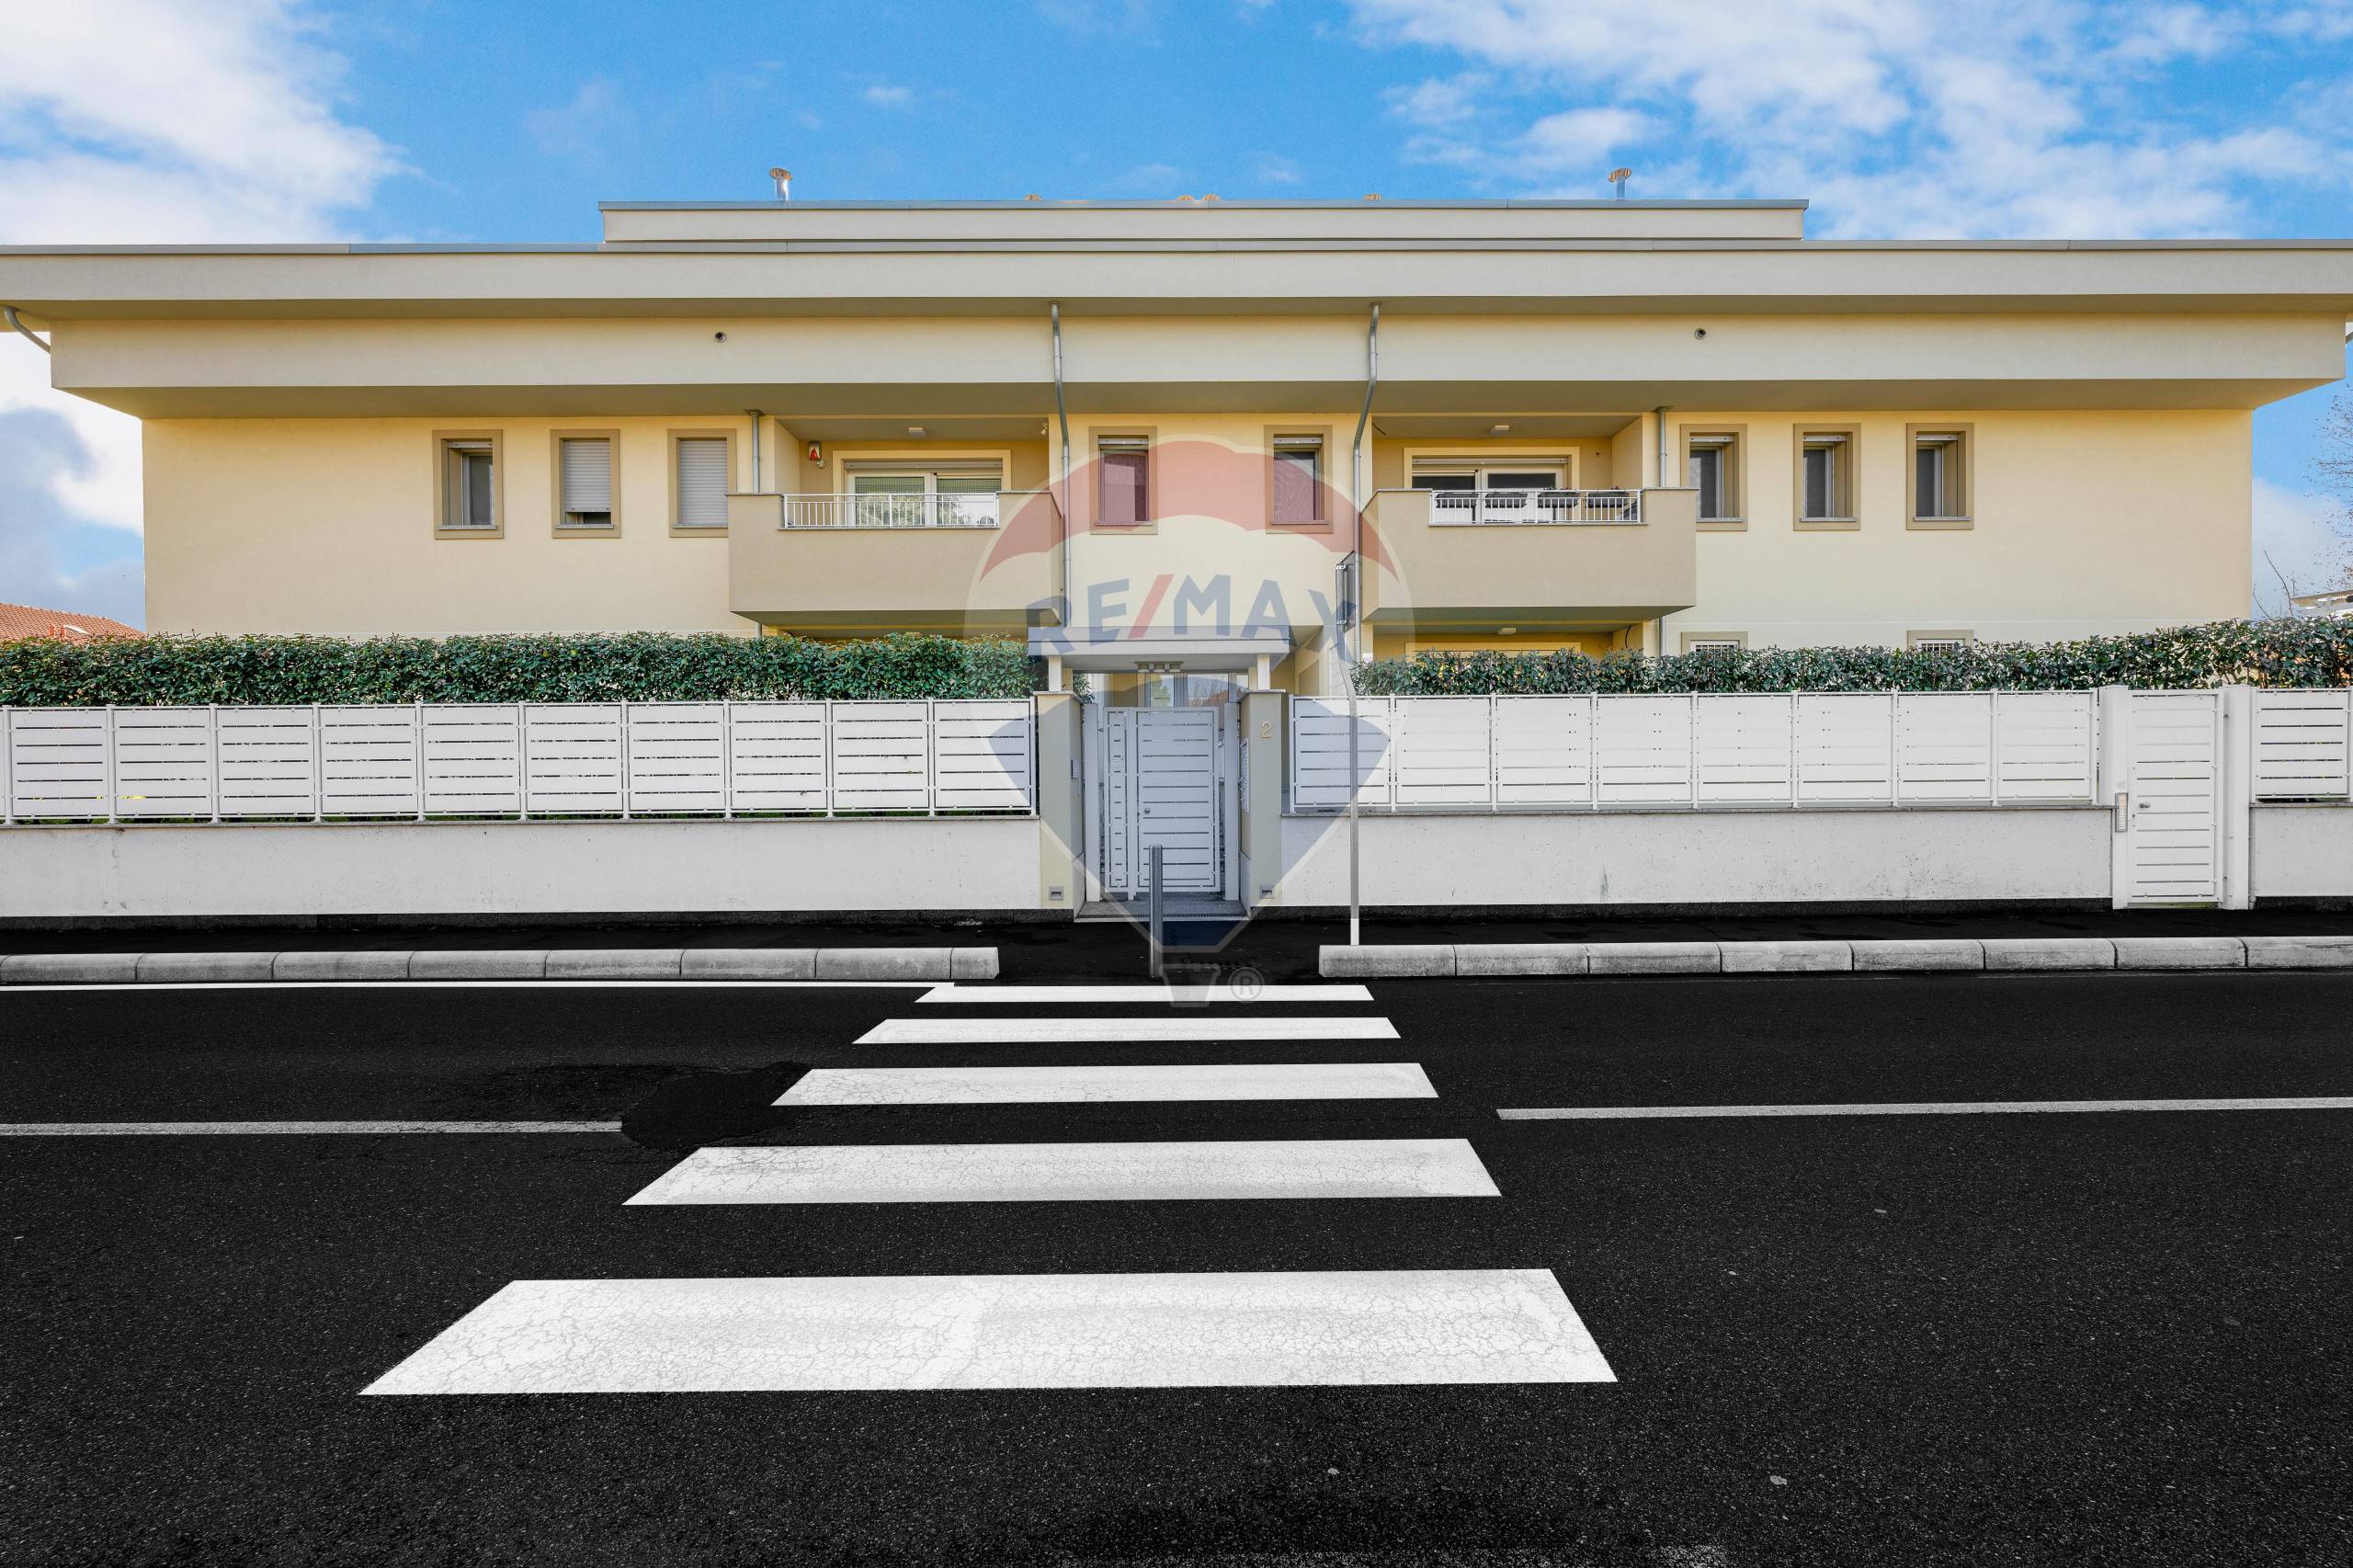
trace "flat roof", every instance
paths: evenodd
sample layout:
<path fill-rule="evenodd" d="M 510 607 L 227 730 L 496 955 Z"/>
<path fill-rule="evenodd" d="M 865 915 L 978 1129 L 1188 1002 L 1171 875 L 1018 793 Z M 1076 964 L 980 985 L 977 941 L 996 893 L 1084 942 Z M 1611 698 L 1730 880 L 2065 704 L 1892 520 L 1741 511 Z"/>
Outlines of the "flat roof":
<path fill-rule="evenodd" d="M 1377 208 L 1451 210 L 1808 210 L 1808 200 L 1789 199 L 1490 199 L 1360 198 L 1357 199 L 1227 199 L 1215 197 L 1108 199 L 1042 197 L 1036 199 L 785 200 L 781 199 L 599 201 L 598 210 L 677 211 L 790 210 L 959 210 L 1103 209 L 1149 210 L 1196 206 L 1273 210 L 1359 210 Z"/>

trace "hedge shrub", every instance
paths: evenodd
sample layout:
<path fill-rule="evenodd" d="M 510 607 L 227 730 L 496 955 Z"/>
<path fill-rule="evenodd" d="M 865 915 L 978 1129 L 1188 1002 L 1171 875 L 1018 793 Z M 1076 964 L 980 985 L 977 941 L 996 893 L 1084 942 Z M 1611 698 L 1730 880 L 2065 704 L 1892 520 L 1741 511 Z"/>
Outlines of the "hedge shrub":
<path fill-rule="evenodd" d="M 1358 672 L 1357 689 L 1364 695 L 1432 695 L 2025 689 L 2076 689 L 2111 685 L 2143 687 L 2188 687 L 2237 682 L 2273 687 L 2353 686 L 2353 619 L 2244 620 L 2052 643 L 1985 643 L 1951 651 L 1912 651 L 1870 647 L 1725 650 L 1653 657 L 1623 653 L 1597 659 L 1575 653 L 1430 653 L 1370 662 Z"/>
<path fill-rule="evenodd" d="M 635 633 L 613 635 L 517 635 L 349 640 L 310 636 L 174 637 L 74 642 L 46 638 L 0 642 L 0 705 L 36 706 L 429 702 L 1018 698 L 1036 689 L 1036 672 L 1021 643 L 908 634 L 830 645 L 792 638 Z"/>

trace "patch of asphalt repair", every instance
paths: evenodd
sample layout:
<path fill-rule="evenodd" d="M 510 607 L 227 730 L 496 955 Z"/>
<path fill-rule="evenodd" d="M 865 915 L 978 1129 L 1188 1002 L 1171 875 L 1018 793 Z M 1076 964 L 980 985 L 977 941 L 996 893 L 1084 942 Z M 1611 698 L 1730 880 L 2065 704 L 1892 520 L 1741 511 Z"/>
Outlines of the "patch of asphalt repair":
<path fill-rule="evenodd" d="M 792 1109 L 773 1103 L 809 1069 L 801 1063 L 779 1062 L 748 1069 L 717 1069 L 683 1073 L 665 1080 L 621 1113 L 621 1133 L 644 1148 L 687 1153 L 700 1147 L 773 1131 L 792 1118 Z"/>

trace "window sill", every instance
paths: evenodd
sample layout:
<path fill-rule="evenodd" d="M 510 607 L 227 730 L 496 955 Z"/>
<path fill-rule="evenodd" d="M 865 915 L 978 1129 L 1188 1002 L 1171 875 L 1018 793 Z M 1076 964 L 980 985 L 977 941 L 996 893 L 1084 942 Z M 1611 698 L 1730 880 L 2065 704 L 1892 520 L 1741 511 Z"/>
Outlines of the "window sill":
<path fill-rule="evenodd" d="M 1147 520 L 1134 523 L 1112 523 L 1097 521 L 1088 525 L 1087 532 L 1129 535 L 1149 535 L 1156 532 L 1156 521 Z"/>
<path fill-rule="evenodd" d="M 1333 519 L 1321 518 L 1300 521 L 1283 521 L 1270 520 L 1267 526 L 1269 531 L 1290 533 L 1329 533 L 1334 528 Z"/>
<path fill-rule="evenodd" d="M 689 538 L 712 538 L 726 539 L 729 529 L 724 524 L 691 525 L 673 523 L 668 529 L 672 537 Z"/>
<path fill-rule="evenodd" d="M 443 527 L 435 528 L 434 538 L 447 540 L 487 540 L 502 538 L 504 530 L 502 527 Z"/>
<path fill-rule="evenodd" d="M 1745 518 L 1703 518 L 1698 519 L 1696 526 L 1699 532 L 1736 532 L 1746 531 L 1749 525 Z"/>
<path fill-rule="evenodd" d="M 1973 529 L 1973 519 L 1968 517 L 1914 517 L 1907 519 L 1907 528 L 1921 531 L 1957 531 Z"/>
<path fill-rule="evenodd" d="M 1859 529 L 1859 519 L 1853 517 L 1802 518 L 1796 519 L 1795 528 L 1802 531 L 1856 531 Z"/>
<path fill-rule="evenodd" d="M 560 522 L 552 530 L 556 538 L 618 538 L 620 531 L 618 524 L 595 525 L 564 524 Z"/>

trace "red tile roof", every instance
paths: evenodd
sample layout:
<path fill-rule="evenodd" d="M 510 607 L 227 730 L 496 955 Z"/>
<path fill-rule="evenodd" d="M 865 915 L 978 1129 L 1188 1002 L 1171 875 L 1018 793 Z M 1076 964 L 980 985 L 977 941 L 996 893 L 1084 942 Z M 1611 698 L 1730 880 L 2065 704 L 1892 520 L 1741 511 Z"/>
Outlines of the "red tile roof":
<path fill-rule="evenodd" d="M 142 631 L 105 617 L 62 610 L 0 603 L 0 641 L 52 636 L 72 642 L 84 642 L 108 638 L 142 638 Z"/>

